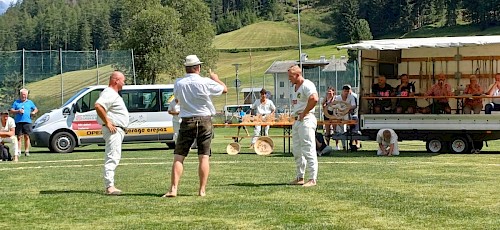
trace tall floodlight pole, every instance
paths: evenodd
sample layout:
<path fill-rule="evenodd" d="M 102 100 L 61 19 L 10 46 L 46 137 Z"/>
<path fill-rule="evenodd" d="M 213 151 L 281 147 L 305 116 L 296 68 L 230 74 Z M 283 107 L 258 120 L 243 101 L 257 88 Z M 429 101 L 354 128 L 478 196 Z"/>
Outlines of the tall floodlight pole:
<path fill-rule="evenodd" d="M 299 5 L 300 0 L 297 0 L 297 5 L 298 29 L 298 34 L 299 52 L 299 65 L 302 70 L 302 57 L 301 40 L 301 32 L 300 15 L 300 3 Z"/>
<path fill-rule="evenodd" d="M 236 76 L 235 83 L 236 91 L 237 101 L 237 105 L 239 105 L 239 95 L 238 90 L 241 84 L 241 81 L 239 79 L 239 66 L 242 64 L 236 63 L 232 65 L 235 66 Z"/>

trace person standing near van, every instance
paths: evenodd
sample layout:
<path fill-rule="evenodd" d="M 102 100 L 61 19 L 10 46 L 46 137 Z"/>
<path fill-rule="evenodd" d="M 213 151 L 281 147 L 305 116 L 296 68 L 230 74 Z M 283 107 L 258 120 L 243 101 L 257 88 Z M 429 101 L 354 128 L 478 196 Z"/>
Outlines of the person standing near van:
<path fill-rule="evenodd" d="M 260 115 L 264 118 L 268 115 L 273 114 L 275 112 L 276 108 L 273 102 L 267 98 L 267 92 L 265 89 L 261 89 L 260 94 L 260 100 L 255 101 L 250 108 L 256 110 L 256 115 Z M 257 139 L 260 134 L 261 130 L 261 126 L 259 125 L 255 125 L 254 132 L 254 136 L 252 139 L 251 143 L 250 148 L 253 148 L 254 144 L 255 144 Z M 264 128 L 264 136 L 268 136 L 269 134 L 269 130 L 270 126 L 267 124 Z"/>
<path fill-rule="evenodd" d="M 122 191 L 115 187 L 114 180 L 115 170 L 119 163 L 121 158 L 122 143 L 124 138 L 126 128 L 129 124 L 129 113 L 123 99 L 118 92 L 122 89 L 125 84 L 125 76 L 120 71 L 114 71 L 110 77 L 108 87 L 103 90 L 100 95 L 95 104 L 95 108 L 98 116 L 98 123 L 102 125 L 102 132 L 105 143 L 105 155 L 104 172 L 105 194 L 110 195 L 120 195 Z"/>
<path fill-rule="evenodd" d="M 9 112 L 14 115 L 15 125 L 16 123 L 15 134 L 18 140 L 18 152 L 15 153 L 16 156 L 21 156 L 22 137 L 24 137 L 25 156 L 29 156 L 30 140 L 29 134 L 33 133 L 32 132 L 32 121 L 31 116 L 37 114 L 38 110 L 34 102 L 28 99 L 28 90 L 24 88 L 20 90 L 20 98 L 14 101 Z"/>
<path fill-rule="evenodd" d="M 180 105 L 180 116 L 182 120 L 180 127 L 178 139 L 174 152 L 174 157 L 171 174 L 171 185 L 169 191 L 162 196 L 165 197 L 176 197 L 177 195 L 179 182 L 183 172 L 183 163 L 189 152 L 190 148 L 195 138 L 197 140 L 199 165 L 198 169 L 199 181 L 199 187 L 198 196 L 205 196 L 210 166 L 209 163 L 209 158 L 211 154 L 211 143 L 213 132 L 211 116 L 215 115 L 216 111 L 212 102 L 210 96 L 217 96 L 227 92 L 227 86 L 219 79 L 218 75 L 214 73 L 210 70 L 210 78 L 205 78 L 200 76 L 201 66 L 202 63 L 196 55 L 188 55 L 185 60 L 184 64 L 186 73 L 184 77 L 177 80 L 174 85 L 174 95 L 177 99 Z"/>
<path fill-rule="evenodd" d="M 288 69 L 288 77 L 290 81 L 294 86 L 293 96 L 294 100 L 293 104 L 292 113 L 296 118 L 292 126 L 292 134 L 293 148 L 292 152 L 296 163 L 296 178 L 289 184 L 294 185 L 301 185 L 305 187 L 315 186 L 317 182 L 318 164 L 316 149 L 315 131 L 317 127 L 317 121 L 314 114 L 316 105 L 318 101 L 318 94 L 315 85 L 310 80 L 306 79 L 302 76 L 302 71 L 300 67 L 295 65 Z M 305 184 L 304 175 L 307 168 L 309 174 L 309 178 Z"/>

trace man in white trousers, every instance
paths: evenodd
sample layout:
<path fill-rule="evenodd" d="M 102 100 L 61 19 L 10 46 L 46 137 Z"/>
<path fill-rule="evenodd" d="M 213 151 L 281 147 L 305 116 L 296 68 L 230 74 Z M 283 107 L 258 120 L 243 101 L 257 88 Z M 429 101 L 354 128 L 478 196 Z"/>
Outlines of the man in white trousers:
<path fill-rule="evenodd" d="M 18 140 L 15 134 L 15 127 L 16 127 L 14 119 L 9 116 L 9 111 L 6 110 L 1 112 L 0 134 L 0 141 L 2 146 L 5 142 L 12 143 L 12 144 L 15 155 L 14 157 L 14 161 L 18 161 L 18 160 L 20 153 L 18 144 Z"/>
<path fill-rule="evenodd" d="M 114 178 L 115 170 L 118 165 L 121 158 L 122 143 L 124 138 L 126 128 L 129 124 L 129 114 L 123 99 L 118 93 L 125 84 L 125 77 L 121 72 L 115 71 L 110 76 L 108 87 L 103 90 L 95 104 L 96 111 L 98 116 L 98 123 L 102 125 L 102 132 L 105 143 L 105 157 L 104 170 L 105 194 L 110 195 L 120 195 L 122 191 L 115 187 Z"/>
<path fill-rule="evenodd" d="M 394 130 L 390 129 L 380 129 L 377 134 L 376 139 L 376 140 L 379 145 L 379 147 L 377 151 L 377 155 L 380 156 L 388 156 L 399 155 L 398 138 L 398 137 Z"/>
<path fill-rule="evenodd" d="M 295 121 L 292 127 L 292 134 L 293 148 L 292 152 L 296 163 L 296 178 L 289 184 L 296 185 L 301 185 L 305 187 L 315 186 L 317 182 L 318 166 L 316 147 L 315 132 L 317 125 L 317 121 L 315 115 L 314 116 L 315 107 L 318 101 L 318 94 L 315 85 L 309 80 L 303 78 L 301 68 L 297 64 L 288 69 L 288 76 L 291 83 L 294 84 L 292 115 L 295 116 Z M 304 182 L 304 177 L 306 168 L 309 174 L 307 183 Z"/>
<path fill-rule="evenodd" d="M 274 114 L 276 108 L 273 102 L 267 98 L 267 92 L 265 89 L 261 89 L 260 94 L 260 100 L 256 100 L 252 105 L 251 108 L 252 109 L 256 110 L 256 115 L 260 115 L 264 118 L 268 115 L 274 115 L 273 112 Z M 254 129 L 254 136 L 252 139 L 250 147 L 252 149 L 261 132 L 261 127 L 260 125 L 256 125 Z M 269 130 L 270 126 L 268 125 L 264 127 L 264 136 L 269 136 Z"/>

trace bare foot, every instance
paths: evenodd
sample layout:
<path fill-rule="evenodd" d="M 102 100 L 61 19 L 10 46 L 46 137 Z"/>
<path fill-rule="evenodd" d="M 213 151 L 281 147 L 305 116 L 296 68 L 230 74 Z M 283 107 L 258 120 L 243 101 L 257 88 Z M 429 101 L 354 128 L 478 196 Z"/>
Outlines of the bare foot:
<path fill-rule="evenodd" d="M 201 197 L 205 197 L 206 196 L 206 192 L 204 191 L 199 191 L 198 195 Z"/>
<path fill-rule="evenodd" d="M 289 181 L 289 185 L 303 185 L 304 183 L 304 179 L 302 178 L 296 178 L 296 179 L 290 182 Z"/>
<path fill-rule="evenodd" d="M 107 194 L 105 195 L 114 195 L 116 196 L 121 195 L 122 191 L 113 186 L 111 186 L 107 188 L 105 193 Z"/>
<path fill-rule="evenodd" d="M 163 195 L 162 197 L 176 197 L 177 195 L 177 188 L 175 187 L 171 187 L 170 191 Z"/>
<path fill-rule="evenodd" d="M 304 187 L 309 187 L 316 186 L 316 181 L 312 179 L 311 178 L 308 182 L 302 185 Z"/>

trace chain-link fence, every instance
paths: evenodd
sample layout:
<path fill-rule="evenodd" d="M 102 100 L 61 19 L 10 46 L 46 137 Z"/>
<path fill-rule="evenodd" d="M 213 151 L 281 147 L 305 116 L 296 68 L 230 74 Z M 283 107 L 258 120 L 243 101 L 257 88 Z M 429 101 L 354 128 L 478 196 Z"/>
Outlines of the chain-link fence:
<path fill-rule="evenodd" d="M 91 51 L 64 51 L 60 50 L 40 51 L 30 51 L 22 50 L 18 51 L 0 52 L 0 109 L 8 109 L 14 100 L 18 98 L 20 88 L 27 88 L 29 91 L 29 98 L 34 101 L 39 109 L 41 115 L 45 112 L 58 107 L 78 91 L 87 86 L 108 83 L 110 73 L 115 70 L 121 71 L 126 75 L 128 84 L 134 84 L 136 80 L 134 71 L 133 50 L 117 51 L 103 51 L 99 50 Z"/>

